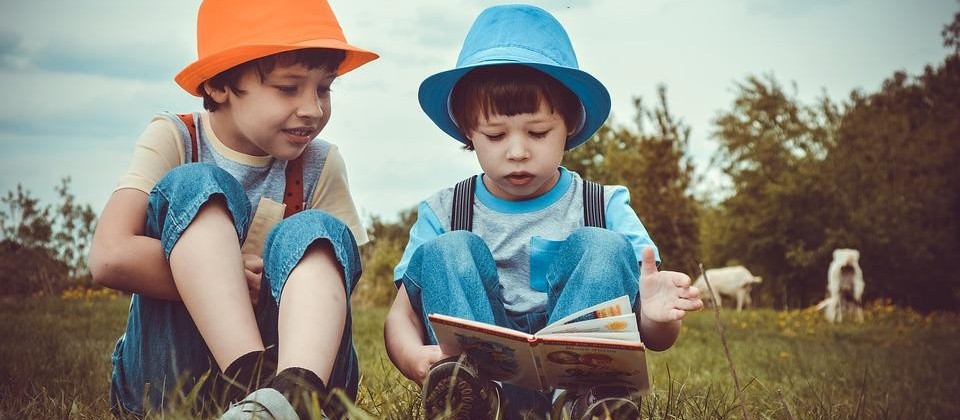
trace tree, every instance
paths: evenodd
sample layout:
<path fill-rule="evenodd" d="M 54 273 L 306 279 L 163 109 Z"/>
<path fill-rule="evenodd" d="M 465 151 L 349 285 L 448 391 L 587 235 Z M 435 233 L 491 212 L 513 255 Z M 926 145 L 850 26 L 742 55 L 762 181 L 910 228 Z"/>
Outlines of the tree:
<path fill-rule="evenodd" d="M 747 78 L 732 108 L 717 119 L 715 137 L 722 144 L 714 160 L 732 180 L 734 194 L 703 214 L 704 255 L 711 265 L 743 263 L 765 279 L 762 291 L 778 306 L 807 306 L 822 297 L 825 274 L 833 249 L 843 247 L 858 248 L 868 285 L 867 295 L 893 298 L 896 302 L 922 309 L 954 308 L 960 300 L 960 286 L 953 282 L 960 267 L 960 190 L 960 62 L 957 49 L 938 68 L 928 66 L 922 75 L 912 78 L 902 72 L 895 73 L 876 94 L 853 92 L 841 111 L 826 98 L 813 106 L 806 106 L 784 92 L 774 79 Z M 960 13 L 944 32 L 945 45 L 956 45 L 960 29 Z"/>
<path fill-rule="evenodd" d="M 89 272 L 87 265 L 87 254 L 92 238 L 95 226 L 96 215 L 89 205 L 78 205 L 75 201 L 75 196 L 69 191 L 70 177 L 65 177 L 55 189 L 61 200 L 51 217 L 52 223 L 57 229 L 53 236 L 53 247 L 57 254 L 59 260 L 65 263 L 69 268 L 70 277 L 76 279 L 83 279 L 90 283 Z"/>
<path fill-rule="evenodd" d="M 40 247 L 50 242 L 52 234 L 52 226 L 49 220 L 49 208 L 40 206 L 39 200 L 31 196 L 30 192 L 23 189 L 21 184 L 17 184 L 16 191 L 8 191 L 6 196 L 0 198 L 0 231 L 1 239 L 14 242 L 26 247 Z"/>
<path fill-rule="evenodd" d="M 830 251 L 830 234 L 826 229 L 835 209 L 829 183 L 820 175 L 820 164 L 836 139 L 834 135 L 839 118 L 836 106 L 826 98 L 813 107 L 803 105 L 786 93 L 773 77 L 764 78 L 750 77 L 738 86 L 739 92 L 732 110 L 722 113 L 715 121 L 717 128 L 714 136 L 721 144 L 713 160 L 732 181 L 734 193 L 709 212 L 709 220 L 713 225 L 704 227 L 704 236 L 711 241 L 704 244 L 706 260 L 709 266 L 722 266 L 737 263 L 746 265 L 752 272 L 764 278 L 764 297 L 779 307 L 805 306 L 822 293 L 819 271 L 820 263 Z"/>
<path fill-rule="evenodd" d="M 843 120 L 838 145 L 828 158 L 825 167 L 836 180 L 847 216 L 842 222 L 861 243 L 866 275 L 871 275 L 870 287 L 880 295 L 892 297 L 899 303 L 922 308 L 953 308 L 960 299 L 960 288 L 955 281 L 960 265 L 956 256 L 960 254 L 960 111 L 960 56 L 955 52 L 938 68 L 927 67 L 922 75 L 912 80 L 900 71 L 885 82 L 881 91 L 871 95 L 854 94 Z"/>
<path fill-rule="evenodd" d="M 16 191 L 10 191 L 0 199 L 0 294 L 22 294 L 40 291 L 55 293 L 71 285 L 79 283 L 90 283 L 89 274 L 86 268 L 87 251 L 92 237 L 96 217 L 89 205 L 78 205 L 69 189 L 70 177 L 61 180 L 61 185 L 55 189 L 62 200 L 56 207 L 44 206 L 18 183 Z"/>
<path fill-rule="evenodd" d="M 960 10 L 954 16 L 952 23 L 945 26 L 941 33 L 944 39 L 944 46 L 950 48 L 950 47 L 954 48 L 954 55 L 960 54 Z"/>

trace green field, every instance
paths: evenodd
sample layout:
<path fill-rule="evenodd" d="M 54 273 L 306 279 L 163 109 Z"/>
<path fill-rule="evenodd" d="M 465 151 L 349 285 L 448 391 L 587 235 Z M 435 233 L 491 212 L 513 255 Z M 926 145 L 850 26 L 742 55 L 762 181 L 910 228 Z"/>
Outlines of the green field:
<path fill-rule="evenodd" d="M 869 305 L 864 324 L 828 325 L 813 311 L 776 312 L 768 309 L 722 314 L 726 338 L 737 369 L 751 418 L 802 419 L 960 419 L 960 316 L 955 313 L 921 314 L 879 302 Z M 0 419 L 108 419 L 107 400 L 110 352 L 124 325 L 128 299 L 109 293 L 72 293 L 56 297 L 3 298 L 0 302 Z M 653 391 L 643 399 L 644 417 L 660 419 L 743 418 L 712 310 L 689 315 L 679 342 L 667 352 L 647 354 Z M 416 387 L 397 373 L 384 353 L 381 325 L 387 309 L 355 310 L 355 336 L 363 371 L 357 417 L 405 419 L 416 417 Z M 179 418 L 175 412 L 161 418 Z"/>

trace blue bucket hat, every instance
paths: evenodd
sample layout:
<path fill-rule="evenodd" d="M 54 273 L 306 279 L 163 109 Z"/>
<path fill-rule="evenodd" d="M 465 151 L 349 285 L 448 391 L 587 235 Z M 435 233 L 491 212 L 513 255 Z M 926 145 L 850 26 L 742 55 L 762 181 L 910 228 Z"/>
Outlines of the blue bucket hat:
<path fill-rule="evenodd" d="M 519 64 L 534 68 L 556 79 L 573 92 L 581 102 L 584 117 L 581 125 L 567 139 L 565 151 L 584 143 L 602 125 L 609 115 L 611 104 L 609 93 L 600 81 L 580 69 L 570 39 L 561 24 L 545 10 L 529 5 L 503 5 L 488 8 L 479 15 L 467 34 L 454 69 L 432 75 L 421 83 L 418 96 L 421 107 L 439 128 L 461 143 L 468 142 L 451 116 L 450 98 L 453 88 L 464 75 L 475 68 L 494 65 Z"/>

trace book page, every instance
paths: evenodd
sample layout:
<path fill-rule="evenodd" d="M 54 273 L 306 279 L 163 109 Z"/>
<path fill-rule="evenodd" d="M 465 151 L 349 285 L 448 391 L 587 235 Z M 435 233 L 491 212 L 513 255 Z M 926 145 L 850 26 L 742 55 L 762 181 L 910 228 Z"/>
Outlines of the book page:
<path fill-rule="evenodd" d="M 632 313 L 627 314 L 594 319 L 566 324 L 556 325 L 542 330 L 536 335 L 540 337 L 548 335 L 565 334 L 579 335 L 585 333 L 599 333 L 603 332 L 618 333 L 626 333 L 635 332 L 635 335 L 639 341 L 639 331 L 636 316 Z"/>
<path fill-rule="evenodd" d="M 590 332 L 574 333 L 548 334 L 537 336 L 537 338 L 563 340 L 577 342 L 581 341 L 585 342 L 604 341 L 618 342 L 637 343 L 641 342 L 638 330 L 631 332 Z"/>
<path fill-rule="evenodd" d="M 507 382 L 538 390 L 541 386 L 541 376 L 537 369 L 531 341 L 535 339 L 532 335 L 502 327 L 432 313 L 429 317 L 442 350 L 448 354 L 467 353 L 482 375 L 489 379 Z"/>
<path fill-rule="evenodd" d="M 625 344 L 618 345 L 561 341 L 553 341 L 544 339 L 537 348 L 546 382 L 549 389 L 580 389 L 597 385 L 622 385 L 641 391 L 649 391 L 649 384 L 644 351 L 642 344 L 629 345 Z"/>
<path fill-rule="evenodd" d="M 628 297 L 624 295 L 619 297 L 584 309 L 573 313 L 551 324 L 537 332 L 537 334 L 546 334 L 551 333 L 560 326 L 573 323 L 587 321 L 633 313 Z"/>

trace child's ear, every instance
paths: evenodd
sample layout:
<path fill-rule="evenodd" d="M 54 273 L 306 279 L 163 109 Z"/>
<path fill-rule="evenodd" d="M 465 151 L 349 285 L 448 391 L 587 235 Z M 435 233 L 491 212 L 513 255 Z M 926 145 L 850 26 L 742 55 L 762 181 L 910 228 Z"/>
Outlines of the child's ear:
<path fill-rule="evenodd" d="M 216 103 L 221 104 L 225 103 L 227 100 L 227 88 L 226 86 L 218 88 L 213 86 L 210 83 L 206 82 L 203 84 L 203 88 L 205 91 Z"/>

